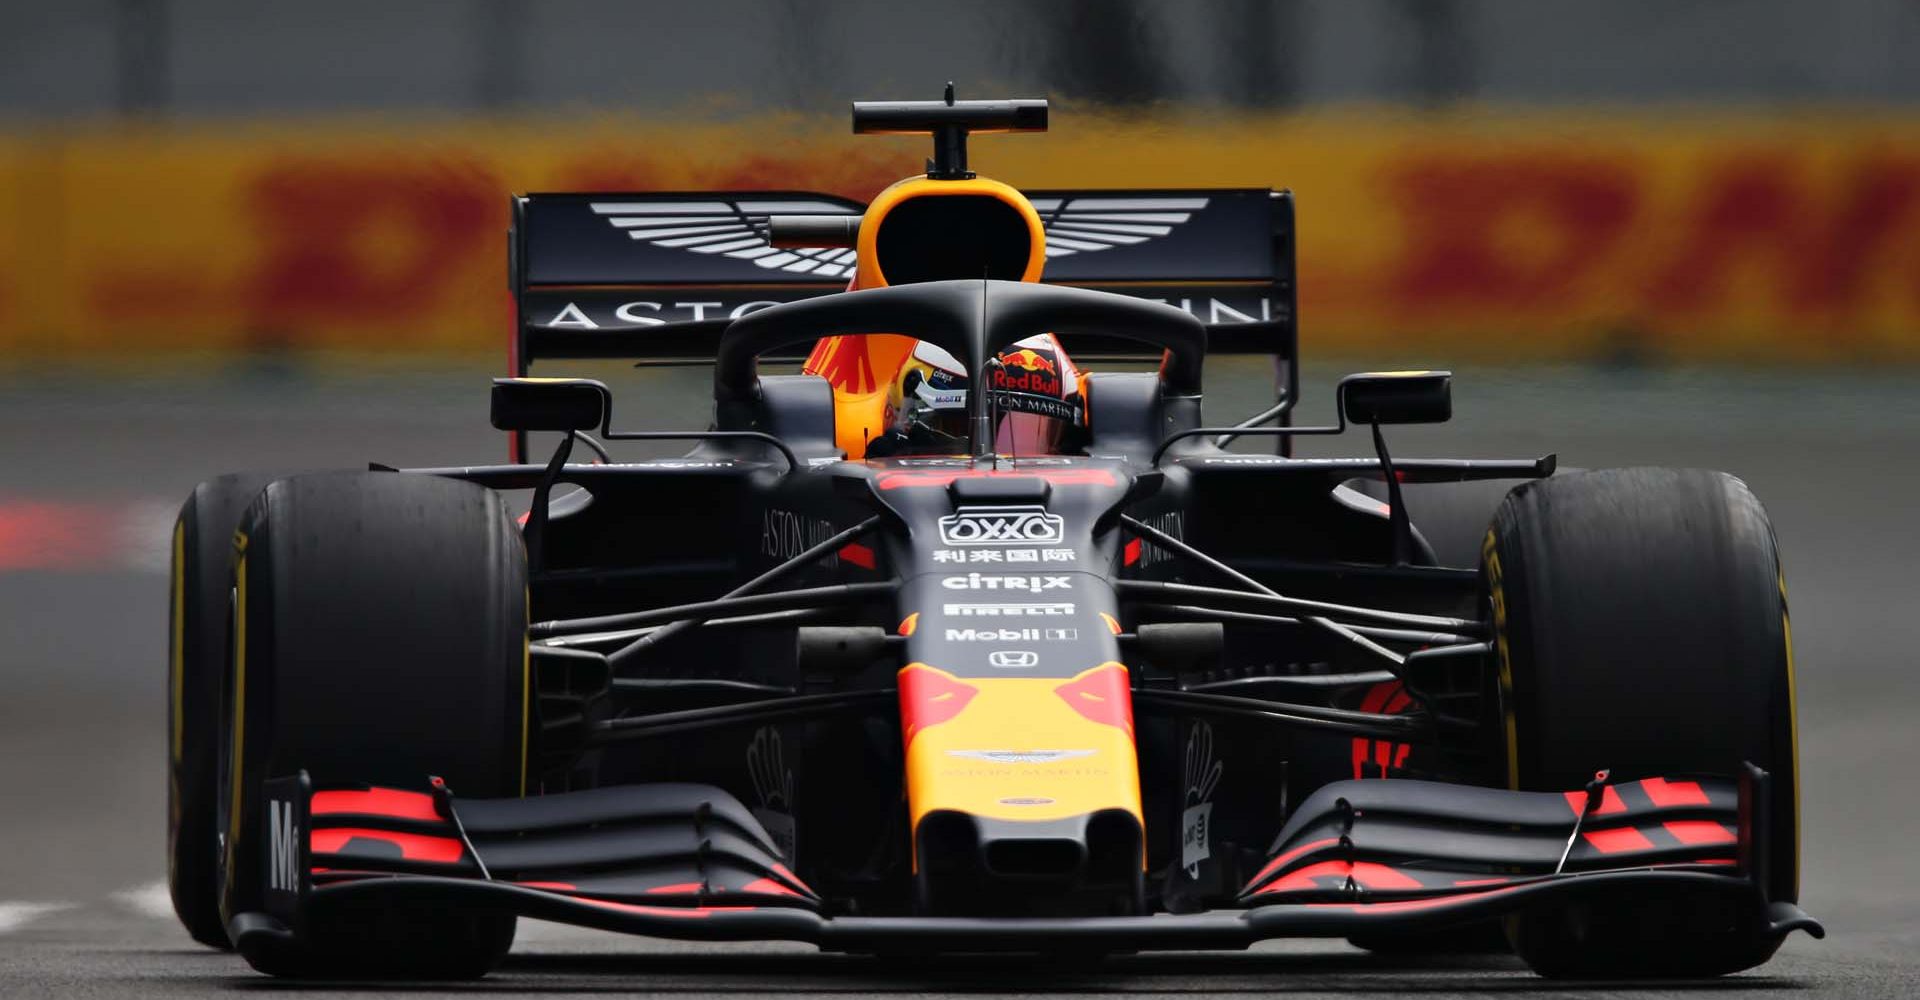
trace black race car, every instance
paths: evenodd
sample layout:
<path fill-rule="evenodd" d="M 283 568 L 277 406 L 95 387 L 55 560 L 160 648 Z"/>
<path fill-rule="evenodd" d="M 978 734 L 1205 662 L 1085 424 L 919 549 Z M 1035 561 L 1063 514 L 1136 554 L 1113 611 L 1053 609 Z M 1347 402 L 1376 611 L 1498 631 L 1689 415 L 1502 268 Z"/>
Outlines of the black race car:
<path fill-rule="evenodd" d="M 507 951 L 519 915 L 665 937 L 796 940 L 850 953 L 1238 948 L 1275 936 L 1345 936 L 1373 947 L 1478 946 L 1501 929 L 1529 966 L 1551 976 L 1715 975 L 1763 963 L 1791 930 L 1822 931 L 1797 905 L 1797 783 L 1792 668 L 1784 588 L 1766 514 L 1740 481 L 1715 472 L 1634 468 L 1554 474 L 1554 458 L 1467 462 L 1390 456 L 1382 427 L 1448 419 L 1451 376 L 1438 370 L 1351 375 L 1338 385 L 1335 426 L 1298 426 L 1292 196 L 1267 190 L 1017 191 L 967 170 L 968 133 L 1043 129 L 1044 101 L 960 102 L 856 104 L 855 131 L 933 134 L 930 168 L 863 206 L 808 193 L 553 194 L 513 199 L 514 373 L 492 386 L 492 422 L 513 435 L 512 465 L 219 477 L 196 488 L 176 526 L 170 682 L 170 858 L 174 903 L 192 935 L 275 975 L 479 976 Z M 713 417 L 698 430 L 621 431 L 602 382 L 529 377 L 532 362 L 586 357 L 713 365 Z M 1202 419 L 1203 365 L 1215 353 L 1272 354 L 1279 372 L 1275 406 L 1230 427 Z M 1367 427 L 1372 453 L 1342 460 L 1293 458 L 1293 439 Z M 662 438 L 693 442 L 684 458 L 612 461 L 609 443 Z M 1001 431 L 1022 414 L 1056 427 L 1044 450 L 1010 448 Z M 811 347 L 802 375 L 760 372 Z M 556 449 L 527 463 L 532 435 L 558 432 Z M 1268 452 L 1227 450 L 1233 438 L 1277 441 Z M 510 516 L 509 491 L 531 491 L 528 516 Z"/>

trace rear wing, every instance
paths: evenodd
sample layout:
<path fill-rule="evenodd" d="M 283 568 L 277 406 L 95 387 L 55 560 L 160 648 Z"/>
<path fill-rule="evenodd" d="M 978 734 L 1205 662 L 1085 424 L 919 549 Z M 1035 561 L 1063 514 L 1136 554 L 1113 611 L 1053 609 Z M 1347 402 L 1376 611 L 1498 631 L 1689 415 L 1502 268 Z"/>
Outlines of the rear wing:
<path fill-rule="evenodd" d="M 714 359 L 720 334 L 731 320 L 768 305 L 842 291 L 854 272 L 854 250 L 837 248 L 776 248 L 763 234 L 770 215 L 859 216 L 865 206 L 836 196 L 804 192 L 533 194 L 513 198 L 508 267 L 516 314 L 511 363 L 514 375 L 526 375 L 537 359 L 617 358 L 657 364 L 704 363 Z M 1297 294 L 1292 193 L 1263 189 L 1025 191 L 1046 228 L 1046 282 L 1105 290 L 1168 302 L 1209 323 L 1209 353 L 1275 355 L 1283 400 L 1297 398 Z M 1065 344 L 1077 360 L 1139 358 L 1137 344 L 1083 335 Z"/>

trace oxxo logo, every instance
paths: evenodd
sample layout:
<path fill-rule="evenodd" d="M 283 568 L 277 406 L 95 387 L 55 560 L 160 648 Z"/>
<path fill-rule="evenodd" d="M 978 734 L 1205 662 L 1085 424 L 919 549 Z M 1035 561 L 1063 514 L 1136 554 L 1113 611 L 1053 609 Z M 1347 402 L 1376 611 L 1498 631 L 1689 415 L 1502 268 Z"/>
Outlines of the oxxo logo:
<path fill-rule="evenodd" d="M 989 653 L 988 658 L 989 665 L 996 668 L 1013 669 L 1030 668 L 1038 665 L 1039 657 L 1037 652 L 1026 650 L 997 650 Z"/>
<path fill-rule="evenodd" d="M 1017 505 L 1013 506 L 961 506 L 952 514 L 939 519 L 939 532 L 944 544 L 957 546 L 1004 545 L 1044 545 L 1061 543 L 1064 537 L 1063 519 L 1039 505 Z"/>
<path fill-rule="evenodd" d="M 941 584 L 946 590 L 994 590 L 1035 592 L 1071 588 L 1071 576 L 1062 575 L 993 576 L 972 572 L 964 576 L 949 576 L 942 579 Z"/>

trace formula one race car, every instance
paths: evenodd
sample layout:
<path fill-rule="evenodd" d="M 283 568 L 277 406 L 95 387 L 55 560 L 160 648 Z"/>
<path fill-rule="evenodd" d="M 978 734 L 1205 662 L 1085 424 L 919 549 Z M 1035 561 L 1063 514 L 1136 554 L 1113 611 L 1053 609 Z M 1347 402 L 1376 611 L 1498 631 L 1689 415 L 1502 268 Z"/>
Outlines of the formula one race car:
<path fill-rule="evenodd" d="M 1440 370 L 1353 375 L 1339 382 L 1333 426 L 1297 426 L 1293 200 L 1268 190 L 1018 191 L 967 170 L 969 132 L 1043 130 L 1045 101 L 946 101 L 855 104 L 855 132 L 932 134 L 930 168 L 861 205 L 810 193 L 536 194 L 513 199 L 514 372 L 492 386 L 492 423 L 512 434 L 512 465 L 214 478 L 193 492 L 176 525 L 170 682 L 170 862 L 176 909 L 193 935 L 275 975 L 476 976 L 505 954 L 519 915 L 668 938 L 790 940 L 859 953 L 1239 948 L 1277 936 L 1345 937 L 1378 949 L 1457 943 L 1500 933 L 1545 976 L 1711 976 L 1764 963 L 1789 931 L 1821 927 L 1799 909 L 1793 670 L 1783 583 L 1766 514 L 1742 482 L 1717 472 L 1636 468 L 1554 474 L 1554 462 L 1396 459 L 1381 428 L 1449 418 L 1451 377 Z M 532 363 L 563 357 L 713 364 L 714 413 L 703 430 L 619 431 L 602 381 L 529 377 Z M 1202 420 L 1203 362 L 1222 352 L 1276 357 L 1276 405 L 1230 427 Z M 1293 439 L 1369 427 L 1365 458 L 1296 459 Z M 684 458 L 612 461 L 607 445 L 634 438 L 693 441 Z M 558 433 L 550 459 L 527 462 L 533 435 Z M 505 491 L 531 491 L 527 516 L 511 517 Z M 800 375 L 759 371 L 805 353 Z"/>

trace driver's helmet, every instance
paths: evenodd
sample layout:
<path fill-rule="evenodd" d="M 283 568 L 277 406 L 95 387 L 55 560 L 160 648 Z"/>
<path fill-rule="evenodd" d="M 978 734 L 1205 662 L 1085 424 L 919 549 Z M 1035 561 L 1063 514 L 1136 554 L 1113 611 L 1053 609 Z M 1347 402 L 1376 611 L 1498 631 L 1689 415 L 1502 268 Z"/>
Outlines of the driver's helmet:
<path fill-rule="evenodd" d="M 1079 373 L 1053 334 L 1041 334 L 1021 340 L 992 359 L 987 366 L 991 411 L 995 420 L 995 452 L 1006 456 L 1056 454 L 1086 423 Z M 868 455 L 927 454 L 961 454 L 966 450 L 969 380 L 963 367 L 948 351 L 921 340 L 898 373 L 889 396 L 889 433 L 869 445 Z"/>

